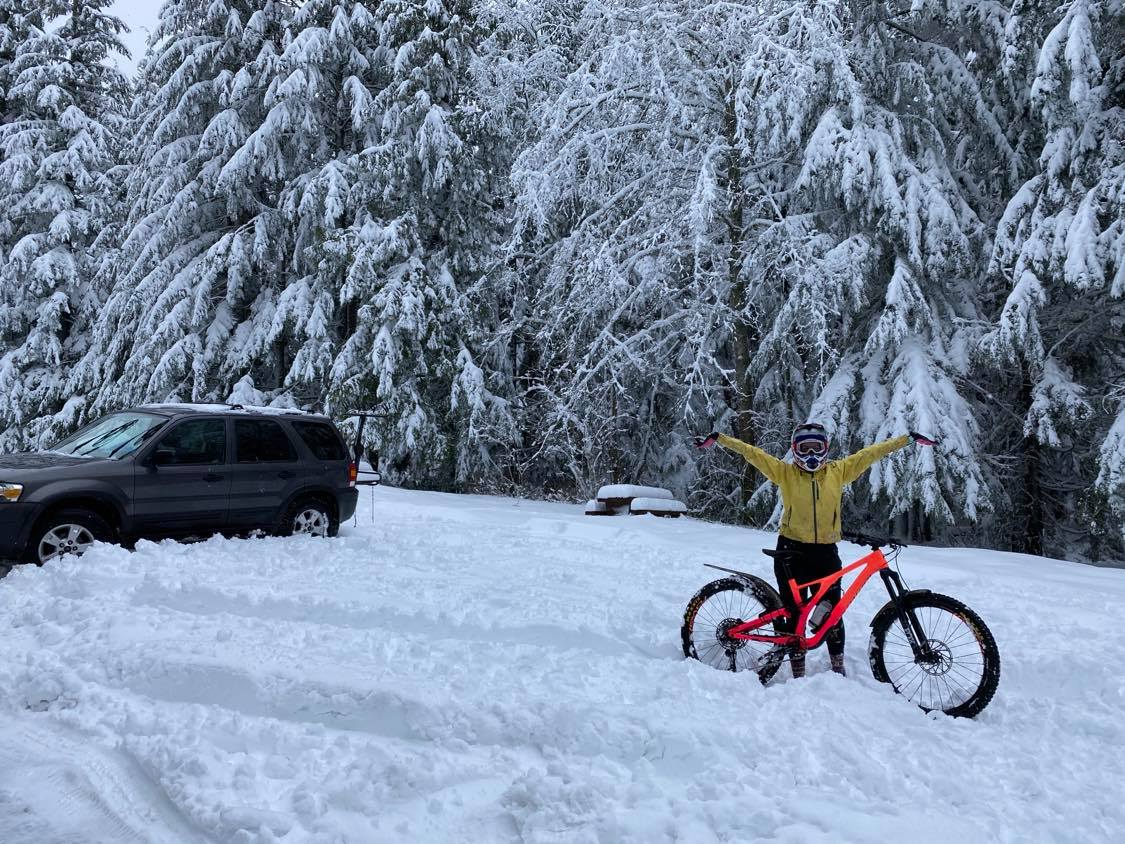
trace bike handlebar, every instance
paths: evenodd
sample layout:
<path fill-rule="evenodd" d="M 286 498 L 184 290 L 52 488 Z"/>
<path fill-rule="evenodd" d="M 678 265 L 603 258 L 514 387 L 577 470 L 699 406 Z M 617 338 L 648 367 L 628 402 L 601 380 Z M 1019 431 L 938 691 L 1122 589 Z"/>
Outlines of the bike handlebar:
<path fill-rule="evenodd" d="M 842 532 L 842 538 L 848 541 L 856 544 L 870 547 L 874 549 L 883 547 L 900 548 L 908 547 L 905 543 L 899 540 L 892 538 L 879 537 L 856 532 Z"/>

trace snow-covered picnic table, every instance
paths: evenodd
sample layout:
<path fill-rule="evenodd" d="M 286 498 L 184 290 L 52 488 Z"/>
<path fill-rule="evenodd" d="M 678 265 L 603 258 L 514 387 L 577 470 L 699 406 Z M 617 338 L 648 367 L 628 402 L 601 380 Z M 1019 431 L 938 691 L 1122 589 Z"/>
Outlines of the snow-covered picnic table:
<path fill-rule="evenodd" d="M 677 517 L 687 511 L 686 505 L 676 499 L 672 492 L 663 488 L 630 484 L 613 484 L 600 487 L 595 498 L 588 503 L 585 511 L 587 515 L 614 515 L 627 512 L 636 515 L 648 514 Z"/>

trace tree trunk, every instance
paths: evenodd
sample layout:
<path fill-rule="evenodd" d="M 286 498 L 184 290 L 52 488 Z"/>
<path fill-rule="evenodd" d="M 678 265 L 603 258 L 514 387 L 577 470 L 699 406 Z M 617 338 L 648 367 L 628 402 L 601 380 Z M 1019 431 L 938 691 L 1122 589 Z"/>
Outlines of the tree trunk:
<path fill-rule="evenodd" d="M 611 483 L 616 484 L 621 483 L 620 458 L 620 452 L 617 441 L 617 395 L 616 391 L 611 391 L 611 406 L 610 410 L 611 426 L 611 434 L 609 446 L 611 469 Z"/>
<path fill-rule="evenodd" d="M 729 304 L 735 316 L 732 342 L 735 374 L 735 410 L 734 433 L 737 438 L 747 442 L 754 441 L 752 391 L 749 375 L 752 349 L 758 344 L 755 328 L 744 318 L 748 302 L 748 290 L 742 271 L 744 252 L 744 193 L 742 187 L 742 164 L 737 145 L 737 122 L 735 112 L 733 83 L 729 88 L 723 120 L 723 133 L 727 146 L 727 191 L 730 201 L 727 219 Z M 745 463 L 742 474 L 741 489 L 742 517 L 746 521 L 746 507 L 759 481 L 757 472 L 749 463 Z"/>
<path fill-rule="evenodd" d="M 1040 462 L 1041 458 L 1040 445 L 1033 436 L 1025 436 L 1022 445 L 1022 455 L 1024 463 L 1024 480 L 1026 500 L 1025 511 L 1026 517 L 1022 522 L 1026 527 L 1023 533 L 1015 537 L 1016 548 L 1024 553 L 1039 555 L 1043 552 L 1044 515 L 1040 473 Z M 1021 409 L 1029 409 L 1032 399 L 1032 386 L 1026 374 L 1021 394 Z"/>
<path fill-rule="evenodd" d="M 273 349 L 273 383 L 271 386 L 276 389 L 280 389 L 284 385 L 284 381 L 290 365 L 287 359 L 287 352 L 288 352 L 286 339 L 283 337 L 278 339 L 274 342 Z"/>
<path fill-rule="evenodd" d="M 1039 555 L 1043 554 L 1043 542 L 1044 524 L 1042 496 L 1040 478 L 1040 446 L 1033 436 L 1024 438 L 1023 449 L 1025 476 L 1025 489 L 1027 498 L 1026 509 L 1026 532 L 1017 538 L 1017 547 L 1024 553 Z"/>

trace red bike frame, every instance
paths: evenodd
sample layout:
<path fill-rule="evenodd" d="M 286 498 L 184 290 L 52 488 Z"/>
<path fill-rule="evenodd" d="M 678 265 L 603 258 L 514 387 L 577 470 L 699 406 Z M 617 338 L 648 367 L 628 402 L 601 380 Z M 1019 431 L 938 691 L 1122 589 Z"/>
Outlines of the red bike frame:
<path fill-rule="evenodd" d="M 798 611 L 798 622 L 793 633 L 759 633 L 755 631 L 776 621 L 790 618 L 790 610 L 784 607 L 764 614 L 752 620 L 729 629 L 726 633 L 730 638 L 786 646 L 798 646 L 805 649 L 813 649 L 819 645 L 845 613 L 854 599 L 872 576 L 888 567 L 888 562 L 881 549 L 877 548 L 856 562 L 828 576 L 801 584 L 791 577 L 787 580 L 792 596 L 792 602 Z M 858 569 L 862 569 L 813 636 L 804 636 L 809 616 L 813 609 L 826 595 L 831 588 L 847 574 Z M 803 587 L 812 589 L 809 599 L 803 603 L 800 599 L 800 591 Z"/>

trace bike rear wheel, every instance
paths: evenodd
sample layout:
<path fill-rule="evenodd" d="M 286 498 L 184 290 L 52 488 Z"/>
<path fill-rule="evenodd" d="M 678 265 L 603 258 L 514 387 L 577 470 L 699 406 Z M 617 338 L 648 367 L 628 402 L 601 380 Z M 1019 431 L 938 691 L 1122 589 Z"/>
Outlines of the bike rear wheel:
<path fill-rule="evenodd" d="M 781 607 L 781 601 L 776 591 L 760 578 L 748 576 L 744 578 L 727 577 L 707 584 L 689 602 L 685 611 L 681 633 L 684 655 L 721 670 L 757 672 L 762 684 L 766 683 L 778 670 L 786 652 L 768 643 L 733 638 L 726 634 L 730 629 Z M 768 635 L 776 632 L 772 624 L 761 628 L 760 632 Z"/>
<path fill-rule="evenodd" d="M 903 598 L 906 610 L 916 619 L 925 639 L 926 655 L 916 658 L 893 603 L 888 603 L 873 620 L 868 659 L 877 681 L 890 683 L 896 691 L 926 711 L 941 711 L 953 717 L 975 717 L 989 704 L 997 689 L 1000 673 L 1000 658 L 997 645 L 990 631 L 977 614 L 955 599 L 938 593 L 907 593 Z"/>

